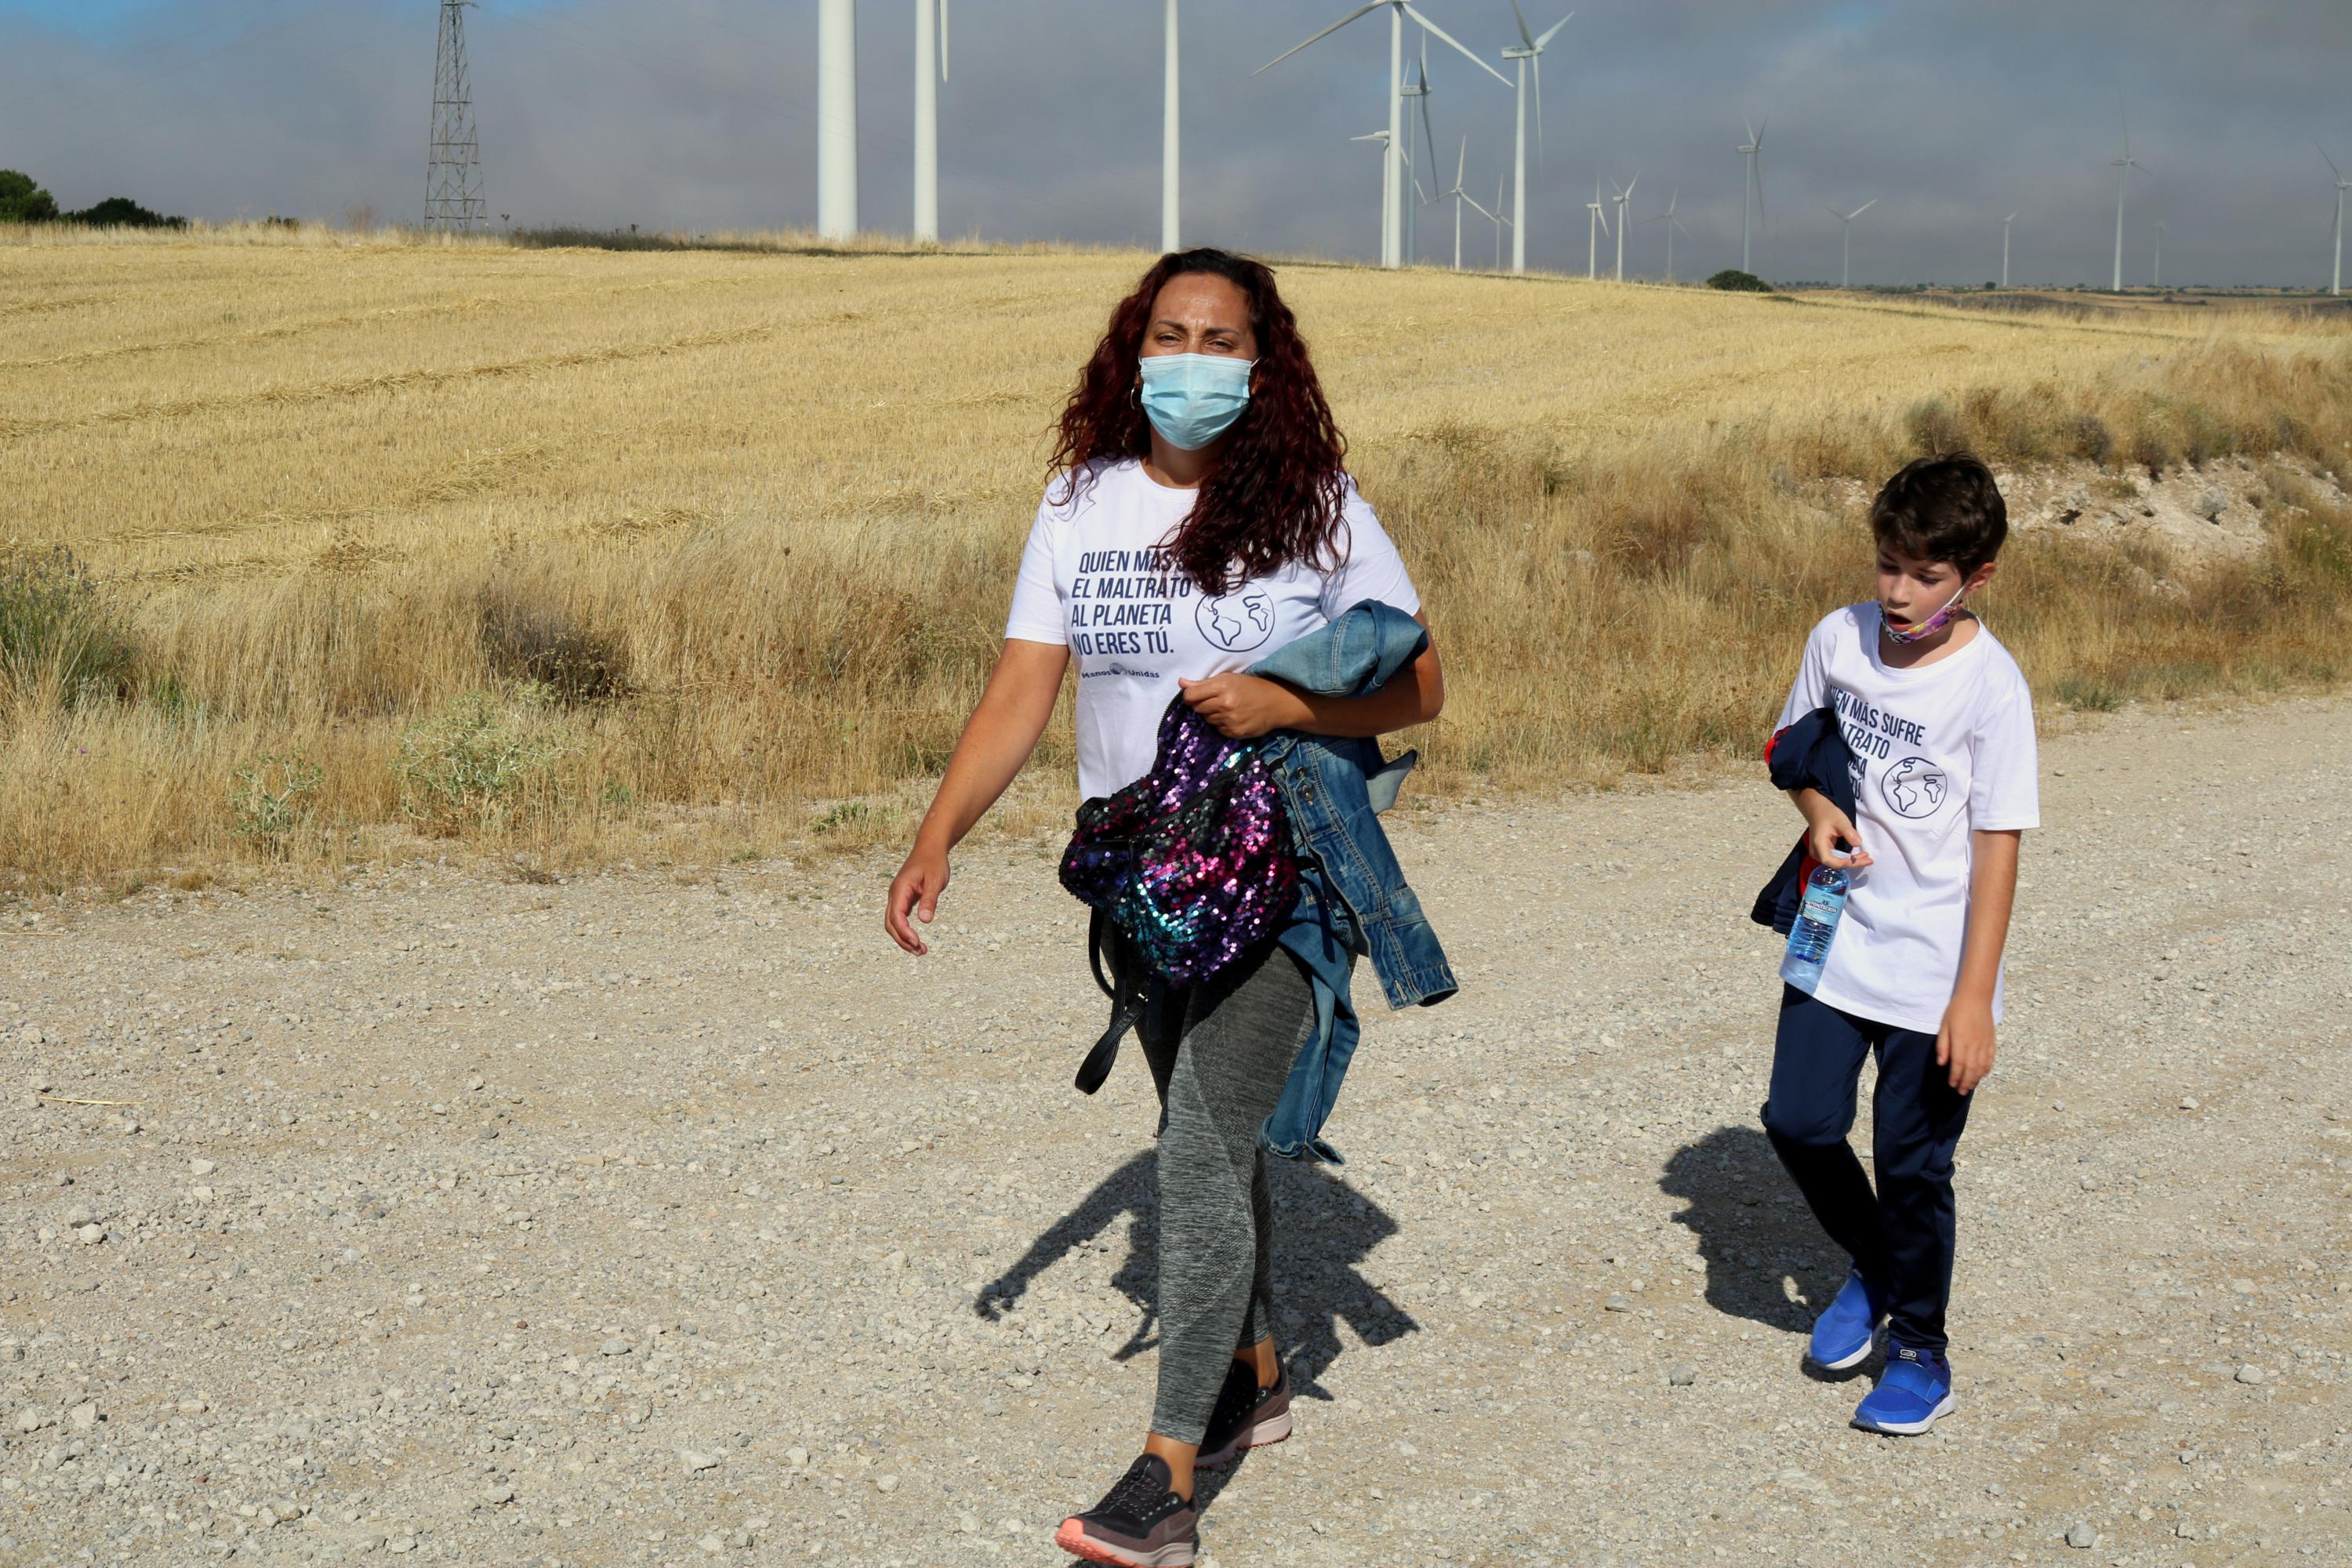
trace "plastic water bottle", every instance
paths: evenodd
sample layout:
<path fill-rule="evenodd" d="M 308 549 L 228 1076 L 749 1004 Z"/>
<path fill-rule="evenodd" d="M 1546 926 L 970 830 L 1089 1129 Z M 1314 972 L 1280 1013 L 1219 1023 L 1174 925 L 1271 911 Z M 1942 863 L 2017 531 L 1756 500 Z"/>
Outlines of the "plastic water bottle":
<path fill-rule="evenodd" d="M 1805 887 L 1800 910 L 1790 936 L 1783 978 L 1810 995 L 1816 988 L 1845 904 L 1850 880 L 1846 871 L 1826 865 L 1816 867 Z"/>

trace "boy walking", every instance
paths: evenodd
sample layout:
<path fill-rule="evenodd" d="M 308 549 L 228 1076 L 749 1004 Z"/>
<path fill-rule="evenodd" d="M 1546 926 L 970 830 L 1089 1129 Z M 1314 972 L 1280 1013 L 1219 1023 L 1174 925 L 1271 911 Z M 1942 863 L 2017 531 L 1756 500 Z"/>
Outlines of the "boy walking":
<path fill-rule="evenodd" d="M 1954 1156 L 1976 1085 L 1991 1070 L 2001 1004 L 2000 958 L 2013 901 L 2021 830 L 2038 826 L 2036 747 L 2030 691 L 2014 660 L 1964 604 L 1992 577 L 2006 532 L 2005 506 L 1990 470 L 1973 456 L 1957 455 L 1915 460 L 1885 482 L 1869 513 L 1877 555 L 1877 599 L 1834 611 L 1812 630 L 1778 729 L 1827 707 L 1845 741 L 1855 808 L 1851 817 L 1819 789 L 1790 792 L 1806 820 L 1806 860 L 1844 869 L 1851 885 L 1822 968 L 1809 993 L 1784 980 L 1765 1126 L 1775 1150 L 1829 1236 L 1853 1258 L 1852 1273 L 1811 1331 L 1811 1359 L 1829 1370 L 1855 1366 L 1869 1356 L 1881 1323 L 1888 1330 L 1886 1372 L 1855 1414 L 1854 1425 L 1881 1433 L 1921 1434 L 1955 1407 L 1945 1325 L 1955 1252 Z M 1874 1105 L 1876 1190 L 1847 1142 L 1864 1056 L 1879 1062 Z"/>

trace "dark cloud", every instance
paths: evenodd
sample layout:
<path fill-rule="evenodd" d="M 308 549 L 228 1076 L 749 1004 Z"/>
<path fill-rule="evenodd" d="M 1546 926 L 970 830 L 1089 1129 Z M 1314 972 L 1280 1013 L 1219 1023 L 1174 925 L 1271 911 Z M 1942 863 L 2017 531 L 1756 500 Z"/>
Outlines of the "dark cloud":
<path fill-rule="evenodd" d="M 2339 1 L 1917 0 L 1835 5 L 1766 0 L 1585 0 L 1545 61 L 1547 156 L 1530 178 L 1530 261 L 1580 270 L 1592 178 L 1641 176 L 1636 216 L 1654 214 L 1677 186 L 1691 237 L 1675 247 L 1685 275 L 1738 260 L 1742 116 L 1769 117 L 1759 269 L 1780 279 L 1835 277 L 1839 226 L 1823 206 L 1880 198 L 1853 229 L 1856 281 L 1983 280 L 1998 268 L 2000 215 L 2019 208 L 2013 275 L 2021 281 L 2105 281 L 2113 240 L 2115 155 L 2126 107 L 2148 181 L 2135 179 L 2127 216 L 2126 279 L 2147 280 L 2151 224 L 2166 221 L 2168 281 L 2324 283 L 2334 195 L 2315 140 L 2352 171 L 2351 7 Z M 0 0 L 0 164 L 26 167 L 71 205 L 115 194 L 211 218 L 274 212 L 333 216 L 360 203 L 398 218 L 421 211 L 436 7 L 430 0 L 254 0 L 110 5 L 100 26 L 43 24 L 36 0 Z M 804 226 L 814 219 L 814 0 L 488 0 L 467 16 L 489 206 L 525 221 L 703 228 Z M 1150 243 L 1158 237 L 1160 0 L 960 0 L 953 17 L 953 77 L 942 92 L 942 226 L 954 234 Z M 1250 70 L 1349 9 L 1346 0 L 1185 0 L 1186 237 L 1276 250 L 1368 256 L 1378 238 L 1378 153 L 1348 138 L 1385 125 L 1386 23 L 1371 16 L 1259 78 Z M 871 227 L 908 224 L 913 0 L 865 0 L 860 6 L 861 213 Z M 1441 187 L 1466 134 L 1472 190 L 1489 200 L 1509 153 L 1511 94 L 1438 45 L 1431 53 Z M 1426 0 L 1428 15 L 1491 58 L 1512 33 L 1507 0 Z M 1634 229 L 1628 269 L 1652 275 L 1663 267 L 1662 225 Z M 1450 256 L 1450 210 L 1423 212 L 1424 252 Z M 1472 215 L 1470 257 L 1491 256 L 1490 232 Z M 1548 26 L 1560 8 L 1538 2 L 1528 19 Z"/>

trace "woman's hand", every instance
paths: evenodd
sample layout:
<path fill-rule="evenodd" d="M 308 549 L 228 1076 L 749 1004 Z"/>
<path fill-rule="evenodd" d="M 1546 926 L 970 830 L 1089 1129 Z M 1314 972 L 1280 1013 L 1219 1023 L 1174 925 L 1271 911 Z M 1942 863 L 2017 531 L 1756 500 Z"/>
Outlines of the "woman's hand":
<path fill-rule="evenodd" d="M 1228 673 L 1197 680 L 1179 679 L 1180 691 L 1190 707 L 1222 734 L 1232 739 L 1252 739 L 1278 729 L 1300 727 L 1312 718 L 1312 711 L 1295 691 L 1278 682 L 1242 673 Z"/>
<path fill-rule="evenodd" d="M 908 919 L 910 912 L 928 925 L 934 917 L 939 898 L 950 880 L 947 852 L 929 847 L 919 840 L 890 884 L 886 900 L 885 930 L 904 951 L 919 956 L 928 953 L 928 948 Z"/>

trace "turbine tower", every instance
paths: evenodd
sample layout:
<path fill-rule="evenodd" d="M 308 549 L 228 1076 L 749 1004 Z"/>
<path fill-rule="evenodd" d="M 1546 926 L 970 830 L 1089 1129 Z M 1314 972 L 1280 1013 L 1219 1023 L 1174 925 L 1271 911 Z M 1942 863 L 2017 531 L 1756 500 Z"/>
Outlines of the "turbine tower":
<path fill-rule="evenodd" d="M 2011 226 L 2017 213 L 2013 212 L 2003 218 L 2002 258 L 2000 274 L 2000 286 L 2004 290 L 2009 287 L 2010 268 Z"/>
<path fill-rule="evenodd" d="M 2154 254 L 2152 265 L 2151 288 L 2160 288 L 2161 249 L 2162 239 L 2168 226 L 2160 220 L 2154 226 Z"/>
<path fill-rule="evenodd" d="M 1588 253 L 1588 281 L 1597 279 L 1597 237 L 1609 231 L 1603 204 L 1601 197 L 1601 179 L 1597 175 L 1594 200 L 1586 204 L 1589 214 Z"/>
<path fill-rule="evenodd" d="M 1180 155 L 1179 32 L 1178 0 L 1164 0 L 1163 159 L 1161 216 L 1161 248 L 1165 254 L 1180 249 Z"/>
<path fill-rule="evenodd" d="M 1381 266 L 1394 268 L 1402 264 L 1403 226 L 1401 214 L 1405 187 L 1403 170 L 1407 135 L 1403 119 L 1403 22 L 1408 16 L 1507 87 L 1510 81 L 1416 10 L 1408 0 L 1369 0 L 1333 24 L 1260 68 L 1253 75 L 1262 73 L 1360 18 L 1377 11 L 1387 10 L 1391 18 L 1389 119 L 1384 165 Z M 847 0 L 827 0 L 834 4 L 845 4 Z"/>
<path fill-rule="evenodd" d="M 476 0 L 442 0 L 439 16 L 433 110 L 428 149 L 428 166 L 425 220 L 429 228 L 467 231 L 484 222 L 486 214 L 481 181 L 478 138 L 470 100 L 470 83 L 463 26 L 463 10 Z"/>
<path fill-rule="evenodd" d="M 1638 171 L 1633 179 L 1622 188 L 1612 186 L 1616 191 L 1614 201 L 1618 210 L 1618 216 L 1616 235 L 1616 255 L 1614 280 L 1622 282 L 1624 277 L 1623 263 L 1625 235 L 1628 225 L 1628 207 L 1639 178 Z"/>
<path fill-rule="evenodd" d="M 913 229 L 917 240 L 935 242 L 940 238 L 938 206 L 938 86 L 948 79 L 948 0 L 916 0 L 915 54 L 915 121 Z M 931 74 L 936 33 L 937 79 Z"/>
<path fill-rule="evenodd" d="M 2124 154 L 2111 162 L 2111 166 L 2117 167 L 2119 175 L 2112 289 L 2119 292 L 2122 288 L 2122 265 L 2125 201 L 2129 174 L 2138 165 L 2130 153 L 2128 120 L 2126 116 L 2124 126 Z"/>
<path fill-rule="evenodd" d="M 1511 0 L 1522 43 L 1507 47 L 1501 52 L 1504 59 L 1517 62 L 1516 136 L 1512 210 L 1516 221 L 1513 227 L 1512 272 L 1516 275 L 1525 273 L 1526 140 L 1529 61 L 1533 62 L 1539 158 L 1543 150 L 1540 58 L 1545 48 L 1574 16 L 1572 11 L 1539 37 L 1531 34 L 1517 0 Z"/>
<path fill-rule="evenodd" d="M 1741 270 L 1751 271 L 1749 215 L 1751 192 L 1758 227 L 1763 219 L 1763 195 L 1760 171 L 1760 151 L 1763 131 L 1769 123 L 1769 114 L 1763 125 L 1748 125 L 1748 141 L 1737 149 L 1748 161 L 1743 195 Z"/>
<path fill-rule="evenodd" d="M 858 230 L 856 125 L 856 0 L 818 0 L 818 232 L 822 237 L 839 240 L 852 238 Z"/>
<path fill-rule="evenodd" d="M 1850 245 L 1852 222 L 1878 200 L 1874 197 L 1850 213 L 1843 213 L 1834 206 L 1827 206 L 1828 210 L 1842 222 L 1844 237 L 1843 240 L 1841 289 L 1850 288 Z"/>
<path fill-rule="evenodd" d="M 2341 295 L 2341 248 L 2346 190 L 2352 187 L 2352 182 L 2347 182 L 2323 148 L 2319 148 L 2321 155 L 2327 163 L 2336 178 L 2336 209 L 2333 247 L 2334 258 L 2330 291 L 2331 296 Z"/>

